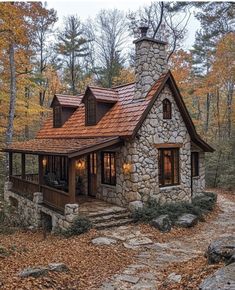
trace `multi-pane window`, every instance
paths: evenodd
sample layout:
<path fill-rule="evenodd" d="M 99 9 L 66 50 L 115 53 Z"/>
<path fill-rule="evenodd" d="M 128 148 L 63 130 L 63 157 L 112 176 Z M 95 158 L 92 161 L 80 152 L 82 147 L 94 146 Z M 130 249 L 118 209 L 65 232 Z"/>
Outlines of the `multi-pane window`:
<path fill-rule="evenodd" d="M 102 183 L 112 185 L 116 185 L 116 165 L 115 156 L 115 152 L 103 152 L 102 155 Z"/>
<path fill-rule="evenodd" d="M 86 121 L 87 125 L 95 125 L 96 123 L 96 102 L 94 98 L 88 98 L 87 100 L 86 117 Z"/>
<path fill-rule="evenodd" d="M 164 186 L 177 185 L 179 184 L 179 149 L 177 148 L 171 148 L 169 149 L 159 149 L 159 182 L 160 186 Z"/>
<path fill-rule="evenodd" d="M 53 119 L 54 127 L 61 127 L 62 123 L 62 108 L 59 106 L 55 106 L 53 109 Z"/>
<path fill-rule="evenodd" d="M 171 119 L 172 117 L 172 112 L 171 103 L 168 99 L 164 99 L 163 102 L 163 119 Z"/>
<path fill-rule="evenodd" d="M 200 176 L 199 175 L 199 153 L 197 152 L 192 152 L 191 155 L 191 167 L 192 177 Z"/>

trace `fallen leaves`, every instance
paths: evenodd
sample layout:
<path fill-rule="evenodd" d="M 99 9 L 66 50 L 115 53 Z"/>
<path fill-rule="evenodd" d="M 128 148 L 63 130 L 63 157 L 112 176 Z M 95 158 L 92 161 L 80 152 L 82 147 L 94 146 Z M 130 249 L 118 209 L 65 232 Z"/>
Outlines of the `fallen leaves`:
<path fill-rule="evenodd" d="M 25 289 L 55 289 L 59 290 L 68 289 L 95 289 L 106 279 L 119 271 L 124 267 L 132 262 L 134 253 L 126 249 L 120 244 L 114 245 L 110 247 L 104 246 L 95 246 L 90 241 L 97 236 L 97 232 L 93 230 L 86 234 L 72 238 L 67 239 L 57 236 L 50 235 L 46 240 L 42 240 L 42 233 L 18 232 L 12 235 L 1 235 L 0 238 L 2 247 L 8 248 L 14 245 L 14 249 L 9 256 L 0 260 L 0 284 L 2 290 Z M 28 278 L 22 278 L 18 277 L 18 272 L 30 266 L 42 266 L 54 262 L 64 262 L 71 271 L 62 273 L 50 272 L 45 276 L 37 278 L 30 277 Z"/>
<path fill-rule="evenodd" d="M 163 275 L 162 282 L 158 290 L 165 290 L 163 289 L 172 290 L 193 290 L 198 289 L 198 287 L 203 280 L 207 277 L 213 273 L 218 269 L 222 267 L 222 264 L 210 265 L 208 265 L 206 258 L 205 258 L 201 256 L 194 258 L 186 262 L 179 263 L 175 263 L 171 265 L 166 269 L 163 271 Z M 180 283 L 174 283 L 168 284 L 166 287 L 165 283 L 166 279 L 169 274 L 174 272 L 175 274 L 183 276 Z"/>

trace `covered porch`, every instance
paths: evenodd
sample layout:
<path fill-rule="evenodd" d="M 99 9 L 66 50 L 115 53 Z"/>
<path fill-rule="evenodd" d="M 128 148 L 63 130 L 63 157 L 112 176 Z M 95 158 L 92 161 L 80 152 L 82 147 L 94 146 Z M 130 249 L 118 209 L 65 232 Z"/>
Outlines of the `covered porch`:
<path fill-rule="evenodd" d="M 9 180 L 12 184 L 12 191 L 28 199 L 33 200 L 33 196 L 35 192 L 41 192 L 43 195 L 43 204 L 58 211 L 63 212 L 66 204 L 84 203 L 85 197 L 90 201 L 96 196 L 97 170 L 97 158 L 96 154 L 101 150 L 107 148 L 119 147 L 122 141 L 118 138 L 94 138 L 92 139 L 36 139 L 24 142 L 13 143 L 13 145 L 5 150 L 9 155 Z"/>

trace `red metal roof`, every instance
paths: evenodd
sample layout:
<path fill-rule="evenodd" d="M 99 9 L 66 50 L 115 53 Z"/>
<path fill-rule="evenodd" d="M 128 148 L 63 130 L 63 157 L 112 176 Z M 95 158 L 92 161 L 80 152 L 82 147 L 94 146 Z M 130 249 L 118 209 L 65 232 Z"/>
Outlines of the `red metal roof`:
<path fill-rule="evenodd" d="M 88 87 L 97 99 L 104 100 L 115 100 L 115 102 L 111 109 L 108 111 L 96 125 L 90 126 L 85 126 L 85 110 L 84 105 L 81 101 L 83 96 L 72 96 L 72 97 L 63 95 L 61 98 L 58 94 L 61 103 L 72 104 L 74 99 L 79 103 L 78 107 L 71 117 L 66 121 L 62 127 L 58 128 L 53 128 L 53 118 L 49 117 L 37 135 L 36 139 L 47 139 L 52 140 L 49 142 L 56 143 L 53 140 L 57 139 L 68 140 L 63 142 L 65 150 L 70 150 L 65 147 L 70 148 L 70 139 L 83 139 L 92 144 L 93 140 L 111 137 L 133 137 L 137 132 L 147 115 L 159 94 L 160 94 L 166 83 L 168 83 L 173 93 L 176 102 L 180 110 L 192 140 L 204 150 L 207 151 L 214 151 L 205 141 L 204 142 L 196 132 L 195 128 L 185 105 L 172 75 L 170 71 L 167 73 L 162 75 L 151 88 L 146 97 L 140 100 L 134 100 L 135 90 L 135 83 L 124 85 L 110 89 L 97 88 L 92 86 Z M 79 141 L 80 145 L 85 147 L 84 141 Z M 51 146 L 55 148 L 57 144 Z M 50 149 L 48 144 L 46 148 Z M 44 142 L 47 144 L 47 141 L 41 141 Z"/>
<path fill-rule="evenodd" d="M 81 104 L 67 122 L 60 128 L 54 128 L 53 125 L 52 117 L 47 120 L 44 125 L 42 129 L 38 132 L 37 138 L 67 138 L 65 137 L 74 138 L 84 137 L 111 136 L 131 136 L 133 133 L 135 127 L 149 103 L 149 99 L 146 99 L 138 101 L 133 101 L 135 84 L 134 83 L 124 86 L 118 87 L 114 89 L 115 93 L 118 97 L 118 100 L 113 106 L 102 118 L 96 125 L 92 126 L 85 126 L 85 109 L 83 104 Z"/>
<path fill-rule="evenodd" d="M 64 107 L 78 107 L 80 105 L 83 95 L 78 95 L 74 96 L 70 95 L 66 95 L 56 94 L 52 102 L 51 106 L 51 108 L 54 101 L 57 100 L 60 105 Z"/>
<path fill-rule="evenodd" d="M 69 156 L 73 155 L 75 156 L 84 154 L 84 152 L 88 153 L 93 151 L 97 148 L 103 148 L 103 146 L 111 146 L 122 141 L 117 137 L 112 137 L 110 138 L 95 138 L 73 139 L 33 139 L 28 141 L 20 142 L 15 142 L 10 145 L 5 151 L 10 152 L 21 152 L 33 154 L 45 154 L 64 155 Z"/>
<path fill-rule="evenodd" d="M 117 102 L 119 98 L 117 91 L 113 89 L 111 89 L 103 88 L 99 87 L 90 86 L 88 87 L 96 99 L 97 101 L 106 102 Z"/>

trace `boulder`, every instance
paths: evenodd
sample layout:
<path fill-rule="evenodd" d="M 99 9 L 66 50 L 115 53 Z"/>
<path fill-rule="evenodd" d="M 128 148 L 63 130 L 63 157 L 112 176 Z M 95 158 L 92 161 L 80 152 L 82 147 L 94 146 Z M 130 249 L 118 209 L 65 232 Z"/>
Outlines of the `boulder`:
<path fill-rule="evenodd" d="M 234 276 L 235 270 L 235 263 L 233 263 L 229 265 L 222 268 L 218 270 L 212 275 L 208 277 L 200 284 L 199 289 L 202 290 L 214 290 L 218 289 L 223 290 L 230 290 L 235 289 L 235 274 Z"/>
<path fill-rule="evenodd" d="M 153 242 L 153 241 L 147 237 L 143 236 L 139 236 L 141 237 L 136 237 L 129 240 L 123 244 L 126 248 L 135 249 L 142 246 L 146 246 L 154 243 Z"/>
<path fill-rule="evenodd" d="M 180 283 L 182 278 L 183 277 L 179 274 L 177 274 L 173 272 L 174 273 L 169 274 L 167 278 L 167 283 Z"/>
<path fill-rule="evenodd" d="M 169 232 L 171 230 L 171 226 L 172 224 L 170 219 L 168 215 L 163 215 L 159 216 L 159 217 L 152 220 L 151 225 L 163 232 Z"/>
<path fill-rule="evenodd" d="M 131 212 L 134 212 L 136 210 L 144 208 L 143 207 L 143 202 L 139 201 L 134 201 L 129 203 L 129 208 Z"/>
<path fill-rule="evenodd" d="M 192 227 L 197 224 L 198 220 L 198 217 L 196 215 L 190 214 L 184 214 L 180 216 L 177 220 L 175 224 L 180 227 L 182 227 L 187 228 Z"/>
<path fill-rule="evenodd" d="M 25 269 L 18 274 L 19 276 L 23 278 L 30 277 L 34 277 L 36 278 L 43 275 L 47 274 L 48 270 L 48 268 L 44 267 L 29 267 Z"/>
<path fill-rule="evenodd" d="M 47 265 L 49 266 L 48 267 L 50 271 L 59 272 L 68 272 L 69 270 L 69 268 L 63 263 L 51 263 Z"/>
<path fill-rule="evenodd" d="M 106 237 L 99 237 L 97 238 L 96 238 L 91 241 L 93 243 L 91 244 L 100 245 L 108 245 L 115 244 L 117 241 L 114 239 Z"/>
<path fill-rule="evenodd" d="M 208 260 L 208 263 L 211 264 L 217 263 L 221 261 L 225 261 L 228 262 L 235 253 L 235 236 L 227 236 L 229 237 L 224 237 L 214 241 L 209 244 L 211 245 L 209 245 L 206 253 L 205 254 Z"/>

